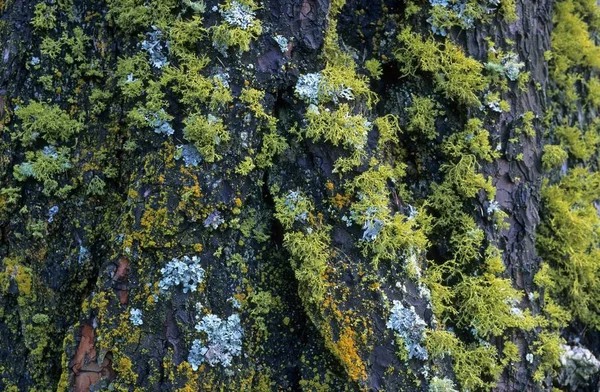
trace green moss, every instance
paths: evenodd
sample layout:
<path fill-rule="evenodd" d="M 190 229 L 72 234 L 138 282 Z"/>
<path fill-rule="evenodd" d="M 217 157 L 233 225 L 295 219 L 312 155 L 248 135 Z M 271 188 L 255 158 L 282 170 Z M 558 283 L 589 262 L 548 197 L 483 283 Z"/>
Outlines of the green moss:
<path fill-rule="evenodd" d="M 90 181 L 88 184 L 86 192 L 89 195 L 100 196 L 105 194 L 106 190 L 106 184 L 100 177 L 96 176 L 94 176 Z"/>
<path fill-rule="evenodd" d="M 220 159 L 220 155 L 216 153 L 216 148 L 224 142 L 229 141 L 230 136 L 226 129 L 222 119 L 208 118 L 198 114 L 194 114 L 184 119 L 184 137 L 195 145 L 200 153 L 207 162 L 213 162 Z"/>
<path fill-rule="evenodd" d="M 233 100 L 230 90 L 224 85 L 222 80 L 215 76 L 213 78 L 214 88 L 212 93 L 210 102 L 209 106 L 210 110 L 215 111 L 219 109 L 223 109 L 227 107 Z"/>
<path fill-rule="evenodd" d="M 331 143 L 335 146 L 343 145 L 350 149 L 365 147 L 367 134 L 370 125 L 366 118 L 359 114 L 353 116 L 347 104 L 341 104 L 337 110 L 333 111 L 324 108 L 318 111 L 313 109 L 309 109 L 306 114 L 308 125 L 305 130 L 306 136 L 316 142 L 323 140 Z"/>
<path fill-rule="evenodd" d="M 526 135 L 527 137 L 531 138 L 535 137 L 535 130 L 533 126 L 533 121 L 535 118 L 535 114 L 530 111 L 526 111 L 522 116 L 522 127 L 516 128 L 515 132 L 518 136 L 522 133 Z"/>
<path fill-rule="evenodd" d="M 533 376 L 533 380 L 540 382 L 548 375 L 552 377 L 558 374 L 556 370 L 560 367 L 560 358 L 562 351 L 561 345 L 566 343 L 557 333 L 543 331 L 539 335 L 537 339 L 533 344 L 533 348 L 532 352 L 536 355 L 540 357 L 540 363 Z"/>
<path fill-rule="evenodd" d="M 40 46 L 40 52 L 42 56 L 47 57 L 52 60 L 57 60 L 58 56 L 62 51 L 62 42 L 59 40 L 54 40 L 49 37 L 44 37 Z"/>
<path fill-rule="evenodd" d="M 425 341 L 428 353 L 435 359 L 441 359 L 447 356 L 451 356 L 454 372 L 458 381 L 464 390 L 487 390 L 494 387 L 503 367 L 498 359 L 498 352 L 492 345 L 482 346 L 473 345 L 468 346 L 457 338 L 452 332 L 440 330 L 435 330 L 428 333 Z"/>
<path fill-rule="evenodd" d="M 265 93 L 264 91 L 252 88 L 245 88 L 240 95 L 240 100 L 245 103 L 252 112 L 253 112 L 257 119 L 261 120 L 265 120 L 269 123 L 269 127 L 272 131 L 276 126 L 276 118 L 273 117 L 266 113 L 263 104 Z"/>
<path fill-rule="evenodd" d="M 275 216 L 281 223 L 285 229 L 290 229 L 293 227 L 295 222 L 301 222 L 306 223 L 308 219 L 308 215 L 313 209 L 313 203 L 304 195 L 298 191 L 290 191 L 287 195 L 280 197 L 274 197 L 276 211 Z"/>
<path fill-rule="evenodd" d="M 348 171 L 353 167 L 358 166 L 366 155 L 365 151 L 366 147 L 368 133 L 371 127 L 371 123 L 360 114 L 353 115 L 350 110 L 348 104 L 341 104 L 337 110 L 332 111 L 322 107 L 318 109 L 314 108 L 309 108 L 306 114 L 308 125 L 304 131 L 306 136 L 316 142 L 323 140 L 331 143 L 335 146 L 343 146 L 352 152 L 351 156 L 347 159 L 342 159 L 337 162 L 335 170 L 342 172 Z"/>
<path fill-rule="evenodd" d="M 467 328 L 474 328 L 478 336 L 489 338 L 495 336 L 502 336 L 508 328 L 519 328 L 523 330 L 531 330 L 538 325 L 539 321 L 532 317 L 529 311 L 515 313 L 516 307 L 520 301 L 522 293 L 512 287 L 511 279 L 499 278 L 498 274 L 504 273 L 504 265 L 497 249 L 493 251 L 488 251 L 488 255 L 485 261 L 486 265 L 484 272 L 481 276 L 467 277 L 454 287 L 457 309 L 456 313 L 458 325 Z"/>
<path fill-rule="evenodd" d="M 386 116 L 376 118 L 373 123 L 378 129 L 379 133 L 378 146 L 380 150 L 388 143 L 399 143 L 398 135 L 402 132 L 399 125 L 399 119 L 397 116 L 390 114 L 384 115 Z"/>
<path fill-rule="evenodd" d="M 260 20 L 255 18 L 250 25 L 245 27 L 233 25 L 225 21 L 218 25 L 211 28 L 214 46 L 222 50 L 225 50 L 231 47 L 238 47 L 241 52 L 247 52 L 250 48 L 250 43 L 257 38 L 262 32 L 262 24 Z M 227 13 L 233 8 L 238 8 L 240 4 L 248 7 L 253 12 L 259 8 L 253 0 L 226 0 L 225 4 L 220 5 L 221 13 Z"/>
<path fill-rule="evenodd" d="M 43 194 L 49 195 L 55 192 L 59 185 L 58 181 L 60 175 L 66 173 L 72 166 L 69 155 L 69 149 L 65 147 L 61 147 L 53 151 L 35 151 L 37 152 L 28 151 L 25 156 L 26 162 L 14 166 L 13 175 L 17 181 L 25 181 L 30 178 L 43 183 Z"/>
<path fill-rule="evenodd" d="M 568 153 L 559 145 L 545 145 L 543 149 L 542 162 L 543 166 L 545 170 L 550 170 L 558 167 L 562 165 L 566 161 L 568 157 Z"/>
<path fill-rule="evenodd" d="M 395 57 L 400 62 L 400 71 L 406 75 L 413 75 L 418 71 L 432 73 L 437 87 L 448 98 L 469 106 L 478 106 L 480 102 L 477 95 L 487 87 L 487 80 L 482 76 L 483 65 L 476 60 L 466 56 L 460 48 L 447 39 L 444 43 L 438 43 L 432 38 L 424 39 L 406 27 L 397 37 L 400 47 L 396 50 Z"/>
<path fill-rule="evenodd" d="M 264 168 L 273 166 L 273 159 L 278 155 L 285 151 L 288 147 L 288 142 L 287 144 L 286 138 L 278 134 L 276 130 L 273 130 L 268 133 L 263 135 L 261 148 L 259 152 L 256 157 L 256 165 L 260 168 Z"/>
<path fill-rule="evenodd" d="M 364 99 L 369 108 L 378 101 L 377 95 L 368 88 L 368 81 L 365 76 L 357 74 L 355 70 L 355 64 L 350 58 L 343 64 L 338 64 L 335 62 L 328 62 L 324 70 L 321 72 L 322 80 L 319 86 L 319 102 L 324 103 L 331 102 L 338 103 L 341 98 L 348 100 Z"/>
<path fill-rule="evenodd" d="M 250 157 L 246 157 L 238 166 L 235 171 L 236 173 L 241 175 L 243 176 L 247 176 L 256 166 L 254 163 L 253 159 Z"/>
<path fill-rule="evenodd" d="M 487 94 L 486 94 L 485 98 L 487 106 L 493 108 L 494 111 L 503 112 L 510 112 L 511 108 L 509 103 L 505 100 L 501 99 L 499 92 L 492 92 Z"/>
<path fill-rule="evenodd" d="M 8 218 L 8 213 L 14 208 L 15 208 L 21 196 L 20 193 L 21 189 L 16 187 L 2 187 L 0 190 L 0 216 L 3 220 Z"/>
<path fill-rule="evenodd" d="M 502 0 L 500 3 L 500 9 L 503 15 L 506 22 L 511 23 L 517 20 L 518 16 L 516 10 L 516 0 Z"/>
<path fill-rule="evenodd" d="M 443 150 L 450 158 L 463 160 L 465 154 L 471 154 L 477 159 L 491 162 L 499 157 L 499 152 L 492 148 L 489 139 L 489 132 L 483 128 L 483 124 L 481 120 L 474 118 L 467 121 L 465 128 L 462 132 L 456 132 L 446 139 L 442 147 Z"/>
<path fill-rule="evenodd" d="M 199 15 L 193 15 L 190 20 L 179 19 L 175 21 L 169 31 L 170 50 L 177 55 L 182 55 L 191 52 L 195 50 L 195 45 L 205 37 L 207 31 L 203 26 L 203 18 Z"/>
<path fill-rule="evenodd" d="M 179 2 L 175 0 L 151 0 L 147 1 L 141 0 L 108 0 L 108 11 L 106 18 L 111 21 L 122 30 L 127 33 L 132 34 L 144 29 L 149 29 L 151 25 L 162 26 L 170 19 L 172 10 L 177 7 Z"/>
<path fill-rule="evenodd" d="M 16 132 L 16 136 L 20 139 L 24 146 L 29 146 L 35 142 L 39 137 L 51 144 L 55 144 L 59 141 L 66 141 L 73 136 L 79 133 L 83 128 L 83 124 L 74 119 L 56 105 L 50 105 L 46 103 L 34 101 L 15 110 L 15 114 L 21 122 L 21 130 Z"/>
<path fill-rule="evenodd" d="M 116 73 L 117 85 L 126 99 L 135 99 L 141 97 L 145 90 L 145 84 L 151 73 L 150 66 L 145 56 L 141 53 L 137 53 L 136 55 L 129 57 L 122 57 L 118 59 Z"/>
<path fill-rule="evenodd" d="M 536 281 L 544 287 L 555 303 L 564 307 L 575 317 L 584 323 L 595 328 L 600 328 L 600 290 L 597 284 L 597 277 L 600 273 L 597 261 L 600 256 L 600 222 L 594 202 L 600 197 L 600 173 L 590 173 L 585 168 L 577 167 L 570 170 L 567 175 L 554 185 L 545 185 L 542 190 L 543 209 L 542 214 L 543 221 L 536 237 L 537 249 L 547 265 L 542 268 Z"/>
<path fill-rule="evenodd" d="M 464 155 L 456 164 L 444 165 L 442 168 L 447 175 L 446 180 L 450 184 L 451 184 L 459 195 L 464 198 L 471 198 L 476 196 L 480 189 L 484 190 L 488 193 L 488 197 L 491 201 L 495 195 L 495 189 L 491 182 L 491 178 L 485 179 L 483 175 L 476 172 L 477 162 L 474 155 Z"/>
<path fill-rule="evenodd" d="M 198 57 L 192 54 L 180 55 L 180 63 L 178 68 L 170 66 L 165 67 L 161 81 L 162 85 L 169 85 L 173 91 L 181 96 L 180 100 L 181 104 L 189 106 L 193 108 L 199 108 L 200 104 L 208 102 L 213 88 L 213 84 L 211 80 L 203 76 L 202 72 L 209 62 L 208 58 L 204 57 Z"/>
<path fill-rule="evenodd" d="M 433 99 L 426 97 L 419 97 L 413 94 L 412 95 L 412 105 L 406 109 L 409 120 L 406 129 L 412 134 L 414 140 L 421 140 L 423 137 L 429 140 L 435 140 L 438 134 L 435 125 L 436 119 L 438 115 L 443 114 L 439 109 L 439 105 Z"/>
<path fill-rule="evenodd" d="M 32 26 L 36 32 L 41 32 L 41 31 L 54 29 L 56 26 L 56 7 L 51 5 L 47 5 L 45 1 L 41 1 L 35 5 L 34 11 L 34 15 L 31 21 Z"/>
<path fill-rule="evenodd" d="M 358 242 L 363 249 L 363 254 L 369 257 L 376 266 L 380 260 L 395 260 L 413 258 L 415 263 L 422 251 L 426 249 L 428 242 L 426 235 L 426 228 L 429 223 L 428 218 L 423 210 L 417 212 L 415 216 L 410 217 L 399 213 L 394 214 L 389 207 L 392 195 L 388 187 L 389 182 L 395 183 L 400 181 L 404 175 L 405 166 L 401 165 L 395 168 L 385 164 L 378 164 L 375 160 L 369 169 L 354 178 L 346 184 L 346 193 L 356 195 L 356 200 L 350 205 L 350 213 L 353 221 L 364 228 L 376 222 L 381 226 L 373 238 L 363 239 Z"/>
<path fill-rule="evenodd" d="M 587 89 L 588 93 L 586 97 L 586 103 L 596 109 L 600 108 L 600 77 L 590 77 L 586 84 Z"/>
<path fill-rule="evenodd" d="M 600 69 L 600 47 L 596 46 L 588 25 L 584 20 L 580 7 L 575 6 L 580 3 L 572 0 L 563 0 L 556 3 L 553 16 L 554 28 L 552 34 L 552 48 L 553 54 L 551 63 L 552 77 L 559 87 L 559 92 L 563 90 L 567 103 L 573 103 L 577 96 L 574 86 L 577 76 L 571 73 L 575 67 L 586 67 Z"/>
<path fill-rule="evenodd" d="M 365 68 L 369 73 L 373 79 L 378 80 L 380 79 L 383 74 L 382 65 L 380 61 L 376 59 L 371 59 L 366 61 L 365 62 Z"/>
<path fill-rule="evenodd" d="M 328 254 L 329 244 L 330 240 L 326 229 L 322 228 L 307 233 L 301 232 L 289 232 L 284 235 L 284 245 L 291 255 L 296 278 L 299 286 L 299 293 L 304 305 L 310 309 L 320 309 L 323 304 L 326 286 L 324 274 L 327 267 Z"/>
<path fill-rule="evenodd" d="M 577 159 L 585 161 L 589 160 L 596 151 L 596 147 L 600 141 L 600 136 L 595 127 L 591 126 L 584 134 L 578 127 L 563 126 L 555 128 L 555 134 L 561 142 L 561 145 L 568 151 L 570 155 Z"/>

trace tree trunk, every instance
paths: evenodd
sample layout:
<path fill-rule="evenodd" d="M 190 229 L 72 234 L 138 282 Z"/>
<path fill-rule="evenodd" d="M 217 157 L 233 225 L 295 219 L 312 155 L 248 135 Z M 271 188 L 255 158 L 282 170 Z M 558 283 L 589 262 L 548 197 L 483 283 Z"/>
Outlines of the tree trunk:
<path fill-rule="evenodd" d="M 598 253 L 596 201 L 596 186 L 600 50 L 593 44 L 600 12 L 593 0 L 500 0 L 399 1 L 343 0 L 204 0 L 48 1 L 0 0 L 2 56 L 0 63 L 0 258 L 0 390 L 72 390 L 409 391 L 496 390 L 501 391 L 598 390 L 598 347 L 594 281 Z M 582 28 L 585 52 L 564 50 L 552 30 L 562 23 Z M 579 195 L 561 214 L 552 185 Z M 562 233 L 580 229 L 586 245 L 571 244 Z M 579 166 L 590 175 L 580 183 L 565 183 Z M 557 222 L 581 211 L 571 229 Z M 573 349 L 587 350 L 582 361 L 571 361 Z M 551 162 L 548 144 L 563 158 Z M 537 273 L 547 263 L 550 279 Z M 570 138 L 564 126 L 580 131 Z"/>

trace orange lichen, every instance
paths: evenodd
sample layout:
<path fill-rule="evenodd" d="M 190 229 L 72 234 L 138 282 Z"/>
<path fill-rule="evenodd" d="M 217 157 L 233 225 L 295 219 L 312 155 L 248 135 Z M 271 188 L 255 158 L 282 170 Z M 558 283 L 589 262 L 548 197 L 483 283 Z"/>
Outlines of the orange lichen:
<path fill-rule="evenodd" d="M 339 340 L 333 344 L 333 351 L 340 360 L 346 369 L 350 378 L 354 381 L 364 380 L 367 376 L 365 366 L 358 353 L 355 341 L 356 333 L 349 327 L 347 326 L 341 331 Z"/>

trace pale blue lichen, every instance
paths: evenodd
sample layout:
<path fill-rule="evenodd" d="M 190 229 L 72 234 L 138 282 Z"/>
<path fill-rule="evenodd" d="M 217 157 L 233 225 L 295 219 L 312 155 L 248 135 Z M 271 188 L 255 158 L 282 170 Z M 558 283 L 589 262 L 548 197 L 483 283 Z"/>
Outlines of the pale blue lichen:
<path fill-rule="evenodd" d="M 502 66 L 503 64 L 505 74 L 508 79 L 512 81 L 516 81 L 519 77 L 520 71 L 525 65 L 523 62 L 519 62 L 518 56 L 514 53 L 510 53 L 502 58 Z"/>
<path fill-rule="evenodd" d="M 361 240 L 369 242 L 374 242 L 380 232 L 384 226 L 384 222 L 374 216 L 378 215 L 379 209 L 375 207 L 368 207 L 364 214 L 364 223 L 362 227 L 363 233 Z"/>
<path fill-rule="evenodd" d="M 143 325 L 142 315 L 142 311 L 141 310 L 136 308 L 132 308 L 130 311 L 130 318 L 129 316 L 130 321 L 134 326 L 138 326 Z"/>
<path fill-rule="evenodd" d="M 202 161 L 202 157 L 194 145 L 186 144 L 188 145 L 178 145 L 174 158 L 176 160 L 183 159 L 184 165 L 187 167 L 195 167 L 199 165 Z"/>
<path fill-rule="evenodd" d="M 484 98 L 486 103 L 489 108 L 493 111 L 498 113 L 502 113 L 503 111 L 500 105 L 501 100 L 499 94 L 489 93 L 484 96 Z"/>
<path fill-rule="evenodd" d="M 494 200 L 493 200 L 489 202 L 487 209 L 487 214 L 491 216 L 500 211 L 500 206 L 498 202 Z"/>
<path fill-rule="evenodd" d="M 175 130 L 171 126 L 167 120 L 169 117 L 165 110 L 161 108 L 158 112 L 152 113 L 150 118 L 146 117 L 147 120 L 150 126 L 153 127 L 155 133 L 164 135 L 169 136 L 173 134 Z"/>
<path fill-rule="evenodd" d="M 239 27 L 246 30 L 254 25 L 256 18 L 254 10 L 247 4 L 234 0 L 230 2 L 228 7 L 222 7 L 220 12 L 226 22 L 232 26 Z"/>
<path fill-rule="evenodd" d="M 306 206 L 307 199 L 303 196 L 301 194 L 299 190 L 294 191 L 289 191 L 285 198 L 284 206 L 294 215 L 294 220 L 298 222 L 305 223 L 308 221 L 308 217 L 309 211 L 299 206 Z"/>
<path fill-rule="evenodd" d="M 203 14 L 206 10 L 206 6 L 205 2 L 201 0 L 199 1 L 183 0 L 183 4 L 188 7 L 191 8 L 194 13 Z"/>
<path fill-rule="evenodd" d="M 228 89 L 230 87 L 229 83 L 230 77 L 229 73 L 225 72 L 220 72 L 214 75 L 215 87 L 220 87 L 218 84 L 220 83 L 223 87 Z"/>
<path fill-rule="evenodd" d="M 486 70 L 497 74 L 503 75 L 507 78 L 512 81 L 518 80 L 521 70 L 525 65 L 524 63 L 519 61 L 518 55 L 511 52 L 503 56 L 500 60 L 500 64 L 493 62 L 489 62 L 485 64 Z"/>
<path fill-rule="evenodd" d="M 295 92 L 298 97 L 313 104 L 318 104 L 319 91 L 320 87 L 321 79 L 322 78 L 320 73 L 310 73 L 308 74 L 300 75 L 296 84 L 295 88 Z"/>
<path fill-rule="evenodd" d="M 159 69 L 169 64 L 165 51 L 169 48 L 162 45 L 161 39 L 163 35 L 161 31 L 156 27 L 152 26 L 153 31 L 146 33 L 147 39 L 143 40 L 141 44 L 141 49 L 148 53 L 152 66 Z"/>
<path fill-rule="evenodd" d="M 433 377 L 429 384 L 428 392 L 459 392 L 455 388 L 455 384 L 451 379 L 443 378 Z"/>
<path fill-rule="evenodd" d="M 205 228 L 212 227 L 212 229 L 217 229 L 220 225 L 224 223 L 224 219 L 221 216 L 219 211 L 214 211 L 209 214 L 209 215 L 204 221 L 204 226 Z"/>
<path fill-rule="evenodd" d="M 166 266 L 161 269 L 162 278 L 159 282 L 159 286 L 160 292 L 164 294 L 169 292 L 172 287 L 182 286 L 183 293 L 187 293 L 189 291 L 195 292 L 204 279 L 205 271 L 200 265 L 200 259 L 196 256 L 190 257 L 184 255 L 181 259 L 173 258 Z"/>
<path fill-rule="evenodd" d="M 53 206 L 49 209 L 48 214 L 48 218 L 47 222 L 50 223 L 52 223 L 54 219 L 54 216 L 58 213 L 59 209 L 59 207 L 57 206 Z"/>
<path fill-rule="evenodd" d="M 278 45 L 280 49 L 283 53 L 286 53 L 288 50 L 288 40 L 286 37 L 279 35 L 275 35 L 274 34 L 273 39 Z"/>
<path fill-rule="evenodd" d="M 196 330 L 204 335 L 203 339 L 194 339 L 188 358 L 188 361 L 193 370 L 197 370 L 201 364 L 206 363 L 212 366 L 220 364 L 225 367 L 229 367 L 231 365 L 233 358 L 241 354 L 243 331 L 240 321 L 239 315 L 233 314 L 225 321 L 213 314 L 206 314 L 195 327 Z"/>
<path fill-rule="evenodd" d="M 402 339 L 408 354 L 409 359 L 415 358 L 421 360 L 428 360 L 428 355 L 426 349 L 421 345 L 427 325 L 423 319 L 416 314 L 413 307 L 409 308 L 405 308 L 400 301 L 393 301 L 394 305 L 386 325 L 388 329 L 395 330 Z"/>

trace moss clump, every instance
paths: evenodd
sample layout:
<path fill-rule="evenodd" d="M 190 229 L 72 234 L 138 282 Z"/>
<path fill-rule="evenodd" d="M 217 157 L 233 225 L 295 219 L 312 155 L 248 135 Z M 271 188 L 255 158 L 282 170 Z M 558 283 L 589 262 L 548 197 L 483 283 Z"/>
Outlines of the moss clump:
<path fill-rule="evenodd" d="M 256 166 L 252 158 L 250 157 L 246 157 L 238 166 L 235 171 L 236 173 L 241 175 L 243 176 L 247 176 Z"/>
<path fill-rule="evenodd" d="M 141 0 L 108 0 L 108 12 L 105 18 L 114 23 L 123 31 L 130 34 L 134 33 L 142 29 L 146 29 L 153 25 L 162 25 L 166 24 L 171 15 L 173 9 L 177 7 L 178 2 L 173 0 L 151 0 L 147 1 Z"/>
<path fill-rule="evenodd" d="M 3 187 L 0 191 L 0 217 L 3 219 L 8 219 L 8 213 L 16 206 L 21 196 L 20 193 L 20 188 L 14 187 Z"/>
<path fill-rule="evenodd" d="M 253 0 L 227 0 L 224 5 L 220 5 L 220 12 L 224 19 L 223 23 L 211 28 L 213 36 L 213 45 L 223 51 L 231 47 L 237 47 L 244 53 L 250 49 L 250 43 L 258 37 L 262 32 L 262 24 L 260 20 L 255 17 L 255 11 L 259 8 Z"/>
<path fill-rule="evenodd" d="M 56 6 L 49 5 L 42 1 L 36 4 L 34 10 L 34 15 L 31 21 L 32 26 L 36 32 L 41 32 L 41 31 L 54 29 L 56 25 Z"/>
<path fill-rule="evenodd" d="M 480 102 L 477 95 L 487 87 L 487 80 L 482 76 L 483 65 L 476 60 L 465 55 L 460 47 L 447 40 L 443 43 L 438 43 L 432 38 L 424 39 L 419 35 L 406 28 L 397 37 L 400 47 L 396 50 L 395 57 L 400 63 L 400 71 L 407 75 L 413 75 L 418 71 L 432 73 L 438 89 L 448 98 L 469 106 L 478 106 Z"/>
<path fill-rule="evenodd" d="M 358 75 L 355 70 L 355 63 L 349 58 L 342 60 L 337 59 L 342 63 L 332 62 L 328 62 L 321 74 L 322 79 L 319 85 L 319 89 L 318 96 L 321 103 L 333 102 L 337 104 L 342 99 L 348 101 L 359 99 L 364 99 L 369 108 L 378 101 L 378 97 L 368 88 L 368 79 L 363 75 Z"/>
<path fill-rule="evenodd" d="M 596 151 L 596 147 L 600 142 L 600 136 L 595 128 L 596 127 L 591 127 L 584 133 L 578 127 L 565 126 L 561 126 L 555 129 L 556 135 L 561 142 L 561 145 L 575 158 L 585 161 L 589 160 Z"/>
<path fill-rule="evenodd" d="M 264 91 L 252 88 L 245 88 L 240 95 L 240 100 L 245 103 L 252 112 L 253 112 L 257 119 L 262 120 L 267 122 L 267 126 L 270 130 L 274 130 L 276 126 L 277 122 L 276 118 L 266 113 L 263 104 L 265 93 Z"/>
<path fill-rule="evenodd" d="M 380 61 L 376 59 L 371 59 L 366 61 L 365 62 L 365 68 L 369 73 L 373 79 L 378 80 L 380 79 L 383 74 L 382 65 Z"/>
<path fill-rule="evenodd" d="M 17 137 L 20 139 L 24 146 L 28 146 L 34 143 L 40 137 L 48 143 L 53 144 L 59 141 L 66 141 L 71 137 L 79 133 L 83 128 L 83 124 L 74 119 L 56 105 L 51 105 L 44 103 L 34 101 L 15 110 L 15 114 L 21 122 L 21 131 L 16 132 Z"/>
<path fill-rule="evenodd" d="M 464 390 L 485 390 L 493 388 L 496 383 L 489 380 L 496 380 L 500 375 L 502 368 L 499 362 L 497 349 L 490 345 L 485 346 L 477 345 L 467 345 L 459 340 L 452 332 L 441 330 L 435 330 L 428 333 L 425 340 L 428 353 L 434 359 L 442 359 L 446 356 L 452 357 L 453 368 L 457 379 Z"/>
<path fill-rule="evenodd" d="M 412 95 L 412 105 L 406 109 L 409 118 L 406 130 L 412 134 L 415 140 L 419 140 L 423 137 L 429 140 L 433 140 L 436 139 L 438 134 L 435 125 L 436 117 L 443 113 L 438 108 L 438 104 L 433 99 L 426 97 L 419 97 L 413 94 Z"/>
<path fill-rule="evenodd" d="M 470 154 L 476 158 L 487 162 L 491 162 L 500 156 L 499 152 L 493 149 L 489 141 L 489 132 L 483 128 L 483 124 L 481 120 L 475 118 L 467 121 L 464 130 L 460 132 L 456 132 L 446 139 L 441 149 L 451 158 L 463 160 L 465 154 Z"/>
<path fill-rule="evenodd" d="M 504 272 L 505 268 L 498 250 L 491 247 L 485 260 L 486 265 L 482 275 L 467 277 L 454 288 L 455 298 L 457 305 L 456 319 L 460 327 L 474 328 L 476 335 L 487 338 L 495 336 L 500 336 L 509 328 L 519 328 L 523 330 L 531 330 L 538 325 L 540 321 L 531 316 L 528 310 L 523 312 L 517 307 L 523 294 L 512 287 L 511 280 L 497 276 Z"/>
<path fill-rule="evenodd" d="M 387 143 L 398 143 L 399 139 L 398 140 L 399 135 L 402 131 L 399 125 L 399 119 L 397 116 L 390 114 L 384 115 L 386 116 L 376 118 L 373 123 L 377 128 L 379 132 L 378 146 L 381 151 Z"/>
<path fill-rule="evenodd" d="M 193 114 L 184 120 L 184 137 L 189 141 L 195 145 L 205 161 L 211 163 L 222 158 L 216 151 L 216 147 L 229 140 L 230 136 L 222 120 L 210 115 L 207 117 L 197 114 Z"/>
<path fill-rule="evenodd" d="M 343 145 L 347 149 L 351 151 L 351 156 L 348 158 L 342 158 L 335 163 L 335 171 L 343 172 L 348 171 L 353 167 L 358 166 L 366 155 L 366 150 L 367 136 L 372 124 L 360 114 L 353 115 L 350 110 L 348 104 L 341 104 L 338 109 L 333 111 L 323 108 L 309 107 L 306 114 L 308 125 L 305 130 L 305 136 L 316 142 L 322 140 L 330 142 L 335 146 Z"/>
<path fill-rule="evenodd" d="M 538 367 L 534 373 L 533 378 L 536 382 L 541 382 L 547 375 L 554 376 L 558 375 L 556 369 L 560 368 L 560 357 L 563 351 L 561 347 L 566 342 L 559 335 L 558 333 L 544 331 L 539 334 L 537 339 L 533 344 L 533 353 L 541 359 Z"/>
<path fill-rule="evenodd" d="M 567 160 L 568 154 L 561 146 L 557 145 L 545 145 L 543 149 L 542 162 L 543 166 L 545 170 L 550 170 L 560 166 Z"/>
<path fill-rule="evenodd" d="M 522 126 L 515 129 L 515 133 L 518 135 L 522 133 L 526 135 L 527 137 L 531 138 L 535 137 L 535 130 L 533 126 L 533 121 L 535 118 L 535 114 L 530 111 L 526 111 L 522 116 Z"/>
<path fill-rule="evenodd" d="M 194 54 L 188 53 L 179 56 L 180 60 L 179 67 L 166 66 L 161 77 L 161 85 L 170 87 L 176 93 L 181 95 L 180 102 L 184 105 L 199 109 L 199 105 L 208 102 L 212 92 L 214 85 L 210 79 L 202 75 L 203 72 L 209 62 L 208 58 L 203 56 L 199 57 Z"/>
<path fill-rule="evenodd" d="M 388 186 L 389 182 L 399 182 L 404 175 L 404 165 L 393 168 L 389 165 L 383 164 L 373 161 L 370 168 L 356 177 L 346 185 L 346 193 L 356 195 L 356 199 L 350 207 L 351 220 L 362 227 L 364 231 L 359 243 L 363 250 L 363 254 L 370 257 L 375 265 L 381 260 L 392 260 L 416 258 L 426 247 L 428 242 L 423 226 L 427 226 L 429 222 L 423 211 L 414 210 L 411 216 L 392 212 L 389 205 L 392 196 Z"/>
<path fill-rule="evenodd" d="M 557 305 L 563 306 L 574 316 L 586 324 L 600 329 L 600 289 L 597 284 L 597 277 L 600 271 L 597 261 L 600 256 L 600 222 L 594 202 L 600 198 L 600 174 L 596 172 L 592 173 L 581 167 L 575 167 L 556 184 L 543 187 L 542 192 L 543 204 L 543 223 L 540 227 L 536 239 L 538 250 L 548 266 L 541 269 L 536 278 Z"/>
<path fill-rule="evenodd" d="M 17 181 L 25 181 L 30 178 L 43 183 L 43 193 L 48 196 L 57 190 L 59 183 L 57 181 L 60 175 L 66 173 L 72 166 L 70 159 L 70 153 L 69 149 L 65 147 L 61 147 L 57 149 L 47 147 L 43 150 L 34 152 L 30 151 L 26 152 L 26 162 L 14 166 L 13 175 Z"/>
<path fill-rule="evenodd" d="M 283 197 L 275 197 L 275 205 L 276 211 L 275 216 L 286 229 L 290 229 L 294 226 L 295 222 L 306 223 L 308 222 L 309 215 L 313 208 L 312 202 L 303 194 L 299 191 L 290 191 Z"/>
<path fill-rule="evenodd" d="M 193 15 L 191 20 L 178 19 L 174 23 L 172 27 L 169 31 L 170 50 L 178 56 L 184 55 L 195 50 L 195 45 L 205 37 L 207 31 L 203 26 L 203 18 L 199 15 Z"/>
<path fill-rule="evenodd" d="M 596 109 L 600 108 L 600 77 L 592 77 L 587 81 L 586 85 L 588 92 L 586 99 L 587 104 Z"/>
<path fill-rule="evenodd" d="M 582 1 L 563 0 L 556 3 L 553 16 L 554 28 L 552 32 L 552 51 L 548 57 L 553 81 L 557 84 L 558 88 L 553 91 L 554 95 L 562 99 L 573 110 L 579 97 L 579 89 L 576 84 L 582 79 L 581 68 L 600 70 L 600 47 L 595 44 L 594 37 L 594 30 L 597 29 L 598 11 L 591 11 L 589 7 L 582 7 Z M 585 20 L 592 22 L 591 27 Z"/>
<path fill-rule="evenodd" d="M 116 73 L 117 83 L 124 97 L 132 100 L 141 97 L 145 91 L 146 83 L 151 74 L 151 68 L 146 58 L 141 52 L 131 57 L 122 57 L 118 59 Z"/>
<path fill-rule="evenodd" d="M 583 66 L 596 68 L 600 68 L 600 47 L 596 46 L 590 34 L 588 24 L 584 22 L 584 16 L 576 9 L 576 3 L 572 0 L 564 0 L 556 3 L 553 19 L 554 25 L 554 29 L 552 35 L 552 43 L 554 71 L 553 76 L 554 80 L 560 83 L 565 81 L 565 77 L 570 69 L 576 66 Z"/>
<path fill-rule="evenodd" d="M 288 147 L 288 142 L 287 144 L 286 138 L 278 134 L 276 130 L 273 130 L 268 133 L 263 135 L 261 148 L 259 152 L 256 157 L 256 164 L 259 168 L 263 168 L 270 167 L 274 164 L 273 159 L 278 155 L 285 151 Z"/>
<path fill-rule="evenodd" d="M 312 314 L 314 309 L 318 309 L 322 306 L 326 288 L 325 273 L 327 266 L 329 244 L 330 240 L 327 232 L 327 228 L 319 228 L 306 233 L 299 231 L 286 233 L 284 237 L 284 245 L 289 252 L 292 258 L 292 263 L 299 286 L 299 293 L 304 305 Z"/>

